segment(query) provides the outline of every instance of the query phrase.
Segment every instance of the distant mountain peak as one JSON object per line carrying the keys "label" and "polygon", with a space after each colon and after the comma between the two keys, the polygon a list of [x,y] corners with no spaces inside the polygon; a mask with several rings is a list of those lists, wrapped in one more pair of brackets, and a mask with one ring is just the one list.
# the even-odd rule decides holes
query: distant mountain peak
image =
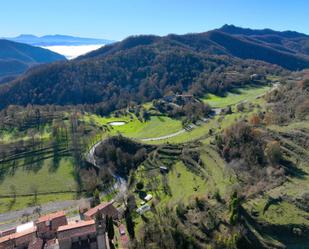
{"label": "distant mountain peak", "polygon": [[268,28],[266,29],[255,29],[245,28],[233,25],[234,24],[226,24],[219,28],[218,30],[223,32],[236,35],[236,34],[241,35],[275,35],[279,34],[288,38],[309,37],[306,34],[294,31],[288,31],[290,30],[284,31],[276,31]]}
{"label": "distant mountain peak", "polygon": [[16,37],[17,38],[39,38],[37,36],[30,34],[22,34]]}
{"label": "distant mountain peak", "polygon": [[115,41],[105,39],[91,38],[87,38],[71,36],[58,34],[52,35],[47,35],[39,37],[34,35],[28,34],[22,34],[18,36],[11,38],[3,38],[5,39],[17,42],[25,43],[29,45],[38,46],[69,46],[90,45],[103,45],[112,43]]}

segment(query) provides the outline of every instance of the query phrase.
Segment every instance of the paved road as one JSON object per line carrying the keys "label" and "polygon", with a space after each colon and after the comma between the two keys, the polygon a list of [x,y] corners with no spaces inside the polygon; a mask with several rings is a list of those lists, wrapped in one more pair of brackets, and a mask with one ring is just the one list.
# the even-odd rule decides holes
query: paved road
{"label": "paved road", "polygon": [[97,167],[96,161],[95,158],[95,151],[98,145],[99,146],[105,139],[102,140],[93,145],[86,156],[86,161],[87,161],[91,164]]}
{"label": "paved road", "polygon": [[[187,129],[183,129],[177,132],[170,134],[158,137],[152,138],[150,138],[138,139],[143,142],[151,141],[155,141],[162,140],[174,137],[179,135],[185,132],[187,132],[197,127],[198,126],[194,124],[190,124]],[[199,121],[199,125],[200,124],[207,122],[210,119],[214,117],[216,115],[220,114],[222,110],[222,108],[214,108],[213,110],[214,114],[209,118],[204,118],[203,120]]]}
{"label": "paved road", "polygon": [[150,138],[139,139],[140,141],[145,142],[150,141],[154,141],[166,139],[173,137],[174,137],[183,133],[187,131],[184,129],[183,129],[179,131],[178,132],[163,136],[160,137]]}

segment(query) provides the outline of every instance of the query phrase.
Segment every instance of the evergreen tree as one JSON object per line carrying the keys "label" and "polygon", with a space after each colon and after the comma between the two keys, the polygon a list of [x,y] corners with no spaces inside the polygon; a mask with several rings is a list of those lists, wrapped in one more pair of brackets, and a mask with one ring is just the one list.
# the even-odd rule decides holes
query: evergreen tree
{"label": "evergreen tree", "polygon": [[134,230],[135,224],[133,220],[130,212],[129,209],[126,209],[125,214],[124,212],[126,224],[127,230],[131,239],[134,239],[135,237],[135,232]]}
{"label": "evergreen tree", "polygon": [[109,240],[113,240],[115,232],[114,230],[113,219],[112,217],[106,217],[107,223],[107,229]]}
{"label": "evergreen tree", "polygon": [[96,206],[100,204],[101,203],[100,198],[100,193],[98,189],[97,188],[94,192],[93,196],[94,200],[94,205]]}

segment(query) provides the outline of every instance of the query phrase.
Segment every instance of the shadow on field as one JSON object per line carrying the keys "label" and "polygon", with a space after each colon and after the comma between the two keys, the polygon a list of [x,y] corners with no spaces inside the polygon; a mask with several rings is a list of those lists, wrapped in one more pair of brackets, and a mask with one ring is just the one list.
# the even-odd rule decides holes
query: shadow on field
{"label": "shadow on field", "polygon": [[288,160],[282,159],[280,162],[281,165],[285,170],[288,175],[301,179],[303,179],[307,174],[306,172],[299,168],[292,162]]}

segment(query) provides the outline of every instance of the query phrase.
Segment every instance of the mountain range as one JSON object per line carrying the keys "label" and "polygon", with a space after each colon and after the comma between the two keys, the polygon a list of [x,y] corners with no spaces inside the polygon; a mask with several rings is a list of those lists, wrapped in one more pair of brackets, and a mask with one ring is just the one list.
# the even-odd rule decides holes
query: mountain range
{"label": "mountain range", "polygon": [[71,36],[61,35],[48,35],[40,37],[33,35],[23,34],[21,35],[16,37],[10,38],[5,38],[5,39],[17,42],[28,44],[34,46],[70,46],[89,45],[100,45],[113,43],[115,41],[104,39],[84,38]]}
{"label": "mountain range", "polygon": [[48,50],[43,48],[35,47],[25,44],[0,39],[0,83],[12,79],[28,70],[29,68],[34,66],[40,64],[48,63],[56,61],[65,60],[65,57],[61,55]]}
{"label": "mountain range", "polygon": [[202,33],[179,35],[172,34],[164,37],[150,35],[132,36],[122,41],[105,46],[69,62],[54,63],[35,68],[22,77],[0,87],[1,108],[11,104],[58,104],[62,105],[75,104],[94,104],[101,103],[99,109],[104,113],[124,106],[131,101],[139,102],[148,101],[172,92],[191,92],[197,94],[208,92],[221,93],[237,85],[246,84],[249,75],[255,73],[278,73],[285,70],[300,70],[309,67],[309,35],[290,31],[280,32],[268,29],[260,30],[243,29],[232,25],[224,25],[222,28]]}
{"label": "mountain range", "polygon": [[127,39],[120,43],[117,43],[112,46],[107,46],[91,53],[81,58],[89,58],[94,56],[110,54],[118,50],[127,49],[141,45],[148,45],[159,42],[173,42],[180,46],[189,48],[195,51],[202,51],[209,54],[226,55],[237,57],[243,59],[252,59],[264,61],[281,66],[290,70],[297,70],[309,67],[309,36],[304,34],[290,31],[281,32],[275,31],[269,29],[259,30],[244,29],[230,25],[224,25],[222,28],[203,33],[182,35],[169,35],[165,37],[149,36],[132,37]]}

